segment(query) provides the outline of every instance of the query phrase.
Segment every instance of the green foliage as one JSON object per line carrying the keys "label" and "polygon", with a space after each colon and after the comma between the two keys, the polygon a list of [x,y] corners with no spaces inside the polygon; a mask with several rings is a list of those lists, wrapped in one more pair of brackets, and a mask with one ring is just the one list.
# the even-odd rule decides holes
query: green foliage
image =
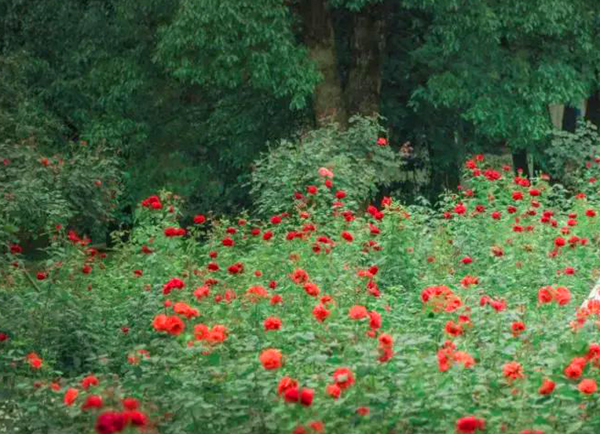
{"label": "green foliage", "polygon": [[[37,279],[18,253],[5,256],[19,266],[0,269],[0,332],[7,334],[0,341],[0,392],[3,404],[0,428],[36,433],[69,434],[92,431],[100,412],[123,410],[122,397],[136,397],[147,419],[147,428],[167,434],[190,432],[265,433],[293,432],[298,426],[321,420],[329,433],[411,432],[441,434],[456,431],[456,420],[470,414],[484,419],[489,432],[521,432],[532,428],[549,433],[596,432],[600,419],[593,410],[597,394],[585,395],[577,389],[582,378],[598,380],[596,342],[598,313],[578,309],[588,295],[600,250],[598,235],[600,217],[587,211],[600,209],[598,190],[584,198],[563,197],[560,188],[535,178],[531,187],[500,170],[494,177],[485,161],[476,160],[477,167],[463,174],[472,193],[444,197],[445,215],[430,208],[386,201],[379,215],[356,213],[351,220],[331,211],[334,199],[323,187],[311,200],[308,218],[301,207],[278,223],[255,220],[212,220],[189,227],[186,237],[167,237],[164,230],[177,224],[181,203],[177,196],[161,191],[158,208],[137,207],[132,235],[105,256],[58,231],[48,250],[49,258],[35,270],[47,273]],[[286,401],[277,388],[284,375],[297,380],[300,387],[314,390],[312,405]],[[343,366],[351,370],[354,379],[336,400],[325,389],[335,381],[333,373]],[[185,329],[170,334],[153,325],[159,314],[178,315]],[[546,285],[568,287],[572,298],[542,302],[537,292]],[[281,366],[266,370],[258,357],[270,347],[283,354]],[[461,303],[453,306],[443,297],[426,299],[424,289],[446,286]],[[566,377],[565,369],[575,357],[587,357],[580,379]],[[306,286],[292,275],[300,267],[321,292],[310,296]],[[524,376],[507,379],[503,366],[512,361],[520,363]],[[91,394],[102,396],[104,408],[83,410],[82,405]],[[225,339],[201,332],[199,325],[226,327]],[[533,207],[530,200],[513,199],[513,192],[529,195],[534,187],[541,207]],[[557,382],[554,392],[541,396],[539,389],[545,377]],[[345,176],[356,176],[334,168],[334,187],[346,185]],[[551,211],[558,224],[543,223],[535,209]],[[266,330],[264,323],[269,316],[281,319],[281,330]],[[199,311],[188,316],[174,310],[178,302]],[[313,309],[321,304],[330,313],[321,323]],[[165,284],[176,276],[185,286],[165,291]],[[72,405],[63,400],[69,387],[79,391]],[[95,374],[99,384],[83,387],[83,377]],[[563,232],[573,213],[578,215],[568,237]],[[365,306],[365,316],[349,314],[354,306]],[[588,166],[589,175],[600,175],[599,163]],[[531,225],[532,230],[515,231],[517,215],[521,226]],[[514,334],[514,322],[523,322],[525,330]],[[34,351],[42,364],[38,369],[30,361]],[[577,236],[560,247],[555,239]],[[356,414],[359,407],[369,408],[369,415]],[[448,327],[449,321],[460,327],[459,333]],[[513,215],[506,211],[508,204],[515,207]],[[388,335],[394,343],[381,344]],[[280,295],[282,303],[270,301]],[[222,242],[228,236],[234,245]],[[273,238],[262,237],[269,230]]]}
{"label": "green foliage", "polygon": [[60,122],[52,114],[47,112],[40,100],[33,95],[29,89],[24,76],[24,65],[31,61],[24,52],[13,56],[0,57],[0,140],[20,140],[33,138],[46,146],[60,137],[61,129]]}
{"label": "green foliage", "polygon": [[89,234],[103,236],[110,220],[114,215],[116,202],[121,191],[121,173],[119,169],[119,161],[111,155],[113,151],[103,146],[91,146],[84,143],[71,143],[64,153],[52,155],[42,154],[33,141],[19,143],[7,142],[0,145],[3,169],[0,173],[0,196],[3,200],[3,205],[0,211],[0,243],[14,242],[20,239],[33,239],[54,229],[57,224],[68,225],[86,230]]}
{"label": "green foliage", "polygon": [[[318,67],[307,55],[307,28],[316,23],[303,23],[298,1],[268,0],[146,0],[50,0],[32,3],[22,0],[0,1],[0,142],[33,139],[47,153],[62,153],[69,142],[83,139],[93,143],[107,143],[116,150],[124,171],[124,193],[119,204],[121,222],[131,223],[131,206],[162,187],[186,197],[186,218],[195,210],[234,213],[253,207],[249,186],[254,160],[271,142],[292,141],[295,133],[314,127],[310,103],[319,80]],[[358,26],[381,4],[385,20],[368,31],[381,31],[380,43],[386,42],[380,106],[393,147],[410,141],[415,150],[409,162],[420,180],[428,178],[428,185],[391,184],[390,191],[401,191],[412,199],[423,193],[435,201],[442,190],[458,185],[458,169],[465,153],[498,149],[499,142],[536,151],[541,158],[550,124],[547,109],[548,103],[576,103],[596,90],[599,65],[598,11],[594,0],[480,1],[472,5],[455,0],[425,1],[333,0],[327,3],[331,7],[337,52],[335,60],[343,91],[353,66],[360,62],[355,49]],[[370,186],[362,188],[367,193],[354,196],[366,201],[373,194]],[[379,83],[378,71],[370,71],[368,79]],[[385,183],[394,183],[395,175]]]}
{"label": "green foliage", "polygon": [[412,98],[430,101],[436,107],[448,107],[458,111],[463,119],[473,123],[479,134],[489,140],[507,140],[513,148],[530,148],[544,139],[550,127],[547,105],[558,102],[574,102],[586,97],[595,86],[595,71],[598,65],[597,11],[594,2],[583,0],[567,3],[556,0],[539,0],[528,2],[511,1],[507,2],[482,1],[465,8],[453,0],[436,2],[405,2],[410,6],[421,8],[431,14],[432,22],[424,37],[425,42],[413,54],[428,70],[427,84],[415,90]]}
{"label": "green foliage", "polygon": [[587,161],[597,154],[598,147],[600,144],[600,137],[597,126],[588,121],[588,122],[579,121],[577,128],[574,134],[567,131],[553,131],[551,143],[543,151],[545,155],[542,161],[546,162],[546,167],[552,179],[557,180],[566,187],[571,189],[579,187],[580,182],[586,180],[582,172],[586,168],[582,167],[582,162]]}
{"label": "green foliage", "polygon": [[315,67],[308,61],[305,50],[296,45],[292,31],[290,11],[282,0],[231,0],[223,1],[211,0],[202,2],[185,0],[181,4],[172,22],[161,30],[157,54],[157,59],[166,65],[167,69],[180,79],[199,86],[230,90],[247,87],[272,94],[276,98],[288,97],[292,108],[303,108],[306,104],[306,100],[312,92],[318,78]]}
{"label": "green foliage", "polygon": [[[304,106],[318,78],[315,68],[307,60],[305,50],[295,42],[291,29],[292,16],[282,2],[213,3],[154,0],[145,2],[108,0],[89,2],[53,0],[33,5],[13,0],[1,4],[2,53],[0,111],[2,140],[26,138],[35,133],[36,142],[49,145],[48,152],[62,152],[66,141],[83,138],[92,143],[105,142],[117,149],[125,171],[125,192],[118,207],[124,210],[157,189],[168,188],[186,196],[191,207],[224,213],[250,206],[248,192],[241,186],[249,177],[251,160],[264,149],[267,141],[286,137],[307,120],[307,111],[289,108]],[[240,58],[234,69],[220,64],[233,56]],[[226,44],[206,51],[217,39]],[[130,224],[131,217],[121,212],[121,220]],[[241,16],[243,22],[235,25],[236,35],[229,30]],[[179,50],[177,45],[182,40],[189,49]],[[194,71],[203,74],[204,79],[192,76]],[[200,19],[206,26],[193,22],[189,18]],[[208,32],[198,34],[199,27]]]}
{"label": "green foliage", "polygon": [[356,208],[373,199],[379,187],[389,185],[397,178],[403,163],[399,154],[388,146],[377,145],[377,139],[384,136],[385,130],[381,127],[378,119],[373,118],[353,117],[347,130],[342,130],[334,124],[309,132],[295,140],[284,140],[255,162],[255,168],[252,174],[251,191],[255,198],[256,210],[263,215],[271,215],[288,209],[289,200],[297,191],[305,195],[304,186],[311,184],[324,188],[314,167],[330,168],[341,181],[336,183],[336,188],[346,191],[351,198],[351,207]]}

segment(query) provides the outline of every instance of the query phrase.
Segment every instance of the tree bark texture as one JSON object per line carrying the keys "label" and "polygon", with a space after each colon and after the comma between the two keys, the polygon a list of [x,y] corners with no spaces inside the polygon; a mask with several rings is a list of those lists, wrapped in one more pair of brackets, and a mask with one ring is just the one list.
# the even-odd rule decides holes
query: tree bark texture
{"label": "tree bark texture", "polygon": [[371,115],[379,113],[382,69],[385,49],[385,13],[384,4],[372,4],[364,7],[354,15],[353,34],[351,40],[351,62],[345,94],[346,108],[348,113],[352,114]]}
{"label": "tree bark texture", "polygon": [[331,121],[337,122],[344,127],[347,123],[347,113],[345,109],[340,77],[337,69],[335,41],[331,15],[326,0],[302,0],[300,6],[300,12],[302,16],[304,25],[303,37],[311,58],[315,62],[322,77],[321,81],[316,87],[314,94],[314,109],[317,125],[321,126]]}

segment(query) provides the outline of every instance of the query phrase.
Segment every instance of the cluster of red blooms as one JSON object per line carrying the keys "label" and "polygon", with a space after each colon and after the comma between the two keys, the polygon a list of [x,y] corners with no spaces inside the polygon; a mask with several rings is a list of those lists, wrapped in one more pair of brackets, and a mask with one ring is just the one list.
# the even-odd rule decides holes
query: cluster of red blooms
{"label": "cluster of red blooms", "polygon": [[165,236],[170,237],[185,236],[186,234],[186,229],[179,227],[166,227],[164,231]]}
{"label": "cluster of red blooms", "polygon": [[155,316],[152,324],[155,330],[162,332],[166,332],[173,335],[177,335],[185,330],[185,323],[176,315],[168,316],[164,314],[159,314]]}
{"label": "cluster of red blooms", "polygon": [[431,307],[433,311],[437,312],[444,311],[451,312],[462,306],[461,299],[448,287],[443,285],[441,286],[432,286],[424,289],[421,294],[421,299],[424,304]]}
{"label": "cluster of red blooms", "polygon": [[31,368],[36,369],[40,369],[42,365],[43,361],[35,352],[34,352],[27,354],[26,359],[27,361],[31,367]]}
{"label": "cluster of red blooms", "polygon": [[[578,379],[582,376],[586,366],[589,363],[598,368],[600,368],[600,345],[594,343],[590,343],[588,351],[584,356],[578,357],[574,357],[564,371],[565,376],[571,379]],[[579,391],[584,394],[591,394],[597,392],[597,384],[595,380],[591,379],[583,379],[579,382],[578,387]]]}
{"label": "cluster of red blooms", "polygon": [[[315,432],[319,433],[324,431],[324,425],[322,421],[312,421],[308,423],[309,428],[311,431],[309,432]],[[298,425],[291,434],[307,434],[308,432],[306,428],[302,425]]]}
{"label": "cluster of red blooms", "polygon": [[106,411],[98,415],[95,425],[95,429],[98,434],[111,434],[122,431],[128,426],[132,426],[140,428],[146,427],[148,424],[147,415],[139,410],[139,402],[133,398],[125,398],[122,402],[124,409],[121,411]]}
{"label": "cluster of red blooms", "polygon": [[160,209],[162,208],[162,204],[159,197],[155,195],[154,195],[142,200],[141,204],[143,207],[155,209]]}
{"label": "cluster of red blooms", "polygon": [[540,304],[546,304],[555,301],[561,306],[568,304],[571,298],[571,293],[568,288],[561,286],[555,288],[551,286],[545,286],[540,288],[538,292],[538,300]]}
{"label": "cluster of red blooms", "polygon": [[472,326],[470,319],[468,315],[459,315],[457,323],[451,320],[447,321],[445,328],[445,332],[452,336],[457,336],[462,335],[464,331],[464,327],[468,326]]}
{"label": "cluster of red blooms", "polygon": [[443,346],[443,348],[438,351],[437,355],[438,363],[438,367],[440,372],[444,372],[448,371],[455,362],[460,363],[466,368],[472,368],[475,364],[475,360],[472,356],[465,352],[461,351],[456,351],[456,345],[450,341],[446,341]]}
{"label": "cluster of red blooms", "polygon": [[[573,329],[576,330],[582,327],[586,322],[589,317],[596,317],[600,316],[600,300],[594,299],[590,299],[584,302],[582,307],[577,310],[577,318],[573,321],[570,324]],[[596,322],[597,325],[600,329],[600,322]]]}
{"label": "cluster of red blooms", "polygon": [[465,288],[467,288],[471,286],[479,284],[479,278],[475,276],[467,275],[465,276],[464,276],[460,283]]}
{"label": "cluster of red blooms", "polygon": [[[148,419],[146,414],[139,410],[140,405],[138,400],[132,397],[128,397],[121,400],[122,410],[120,411],[111,410],[100,413],[96,418],[95,429],[98,434],[110,434],[122,431],[128,426],[132,426],[140,428],[148,426]],[[95,394],[88,394],[81,406],[82,411],[98,410],[104,407],[104,401],[101,395]],[[63,399],[63,403],[67,406],[72,406],[79,395],[79,390],[71,387],[66,390]],[[91,387],[100,385],[99,379],[93,375],[88,375],[81,380],[81,387],[87,392]],[[60,390],[59,383],[52,383],[52,389],[56,391]]]}
{"label": "cluster of red blooms", "polygon": [[484,306],[488,305],[498,312],[502,311],[506,309],[507,305],[506,301],[503,299],[497,300],[491,299],[489,296],[485,295],[481,297],[480,302],[480,306]]}
{"label": "cluster of red blooms", "polygon": [[365,277],[369,279],[366,284],[367,290],[369,293],[376,297],[380,297],[380,290],[378,284],[375,282],[374,277],[378,272],[379,270],[378,266],[374,265],[365,270],[358,270],[358,277]]}
{"label": "cluster of red blooms", "polygon": [[166,295],[170,294],[170,292],[174,289],[181,289],[185,287],[185,283],[181,280],[177,278],[172,278],[170,281],[163,285],[163,294]]}
{"label": "cluster of red blooms", "polygon": [[67,238],[74,244],[79,244],[83,246],[88,245],[91,241],[90,239],[84,236],[83,238],[79,237],[77,233],[73,230],[69,230],[67,234]]}
{"label": "cluster of red blooms", "polygon": [[283,397],[286,402],[298,403],[307,407],[312,404],[314,397],[314,390],[307,388],[300,388],[297,380],[286,376],[280,380],[277,391],[279,396]]}
{"label": "cluster of red blooms", "polygon": [[478,431],[485,431],[485,420],[474,416],[467,416],[461,418],[457,420],[456,425],[456,429],[457,433],[464,434],[472,434]]}
{"label": "cluster of red blooms", "polygon": [[222,325],[215,325],[211,328],[204,324],[198,324],[194,326],[194,336],[197,341],[205,341],[210,344],[214,344],[222,342],[227,338],[228,334],[227,328]]}
{"label": "cluster of red blooms", "polygon": [[367,208],[367,213],[371,215],[375,220],[381,220],[384,218],[385,214],[376,207],[373,205],[369,205]]}
{"label": "cluster of red blooms", "polygon": [[333,383],[326,386],[326,393],[334,399],[338,399],[344,391],[354,384],[355,378],[353,372],[348,368],[338,368],[333,374]]}
{"label": "cluster of red blooms", "polygon": [[393,355],[393,340],[392,336],[386,333],[381,333],[378,338],[379,346],[379,361],[383,363],[391,359]]}
{"label": "cluster of red blooms", "polygon": [[199,313],[198,309],[194,308],[183,302],[176,302],[173,306],[173,311],[177,314],[185,316],[188,320],[199,315]]}

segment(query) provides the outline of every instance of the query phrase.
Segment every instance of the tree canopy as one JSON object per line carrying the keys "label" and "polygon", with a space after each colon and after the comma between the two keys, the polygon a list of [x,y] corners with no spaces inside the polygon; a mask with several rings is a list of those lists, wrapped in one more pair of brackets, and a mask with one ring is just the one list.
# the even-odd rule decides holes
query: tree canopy
{"label": "tree canopy", "polygon": [[559,123],[575,124],[576,109],[586,108],[589,119],[598,119],[597,95],[600,39],[598,35],[599,9],[593,0],[474,1],[434,0],[149,0],[142,3],[130,0],[51,0],[33,3],[22,0],[3,0],[0,9],[0,140],[17,144],[27,139],[46,153],[61,152],[69,141],[83,140],[112,149],[119,158],[125,189],[121,201],[122,221],[127,221],[128,206],[160,188],[177,192],[186,198],[190,209],[211,209],[221,214],[253,207],[247,184],[258,156],[281,140],[288,140],[334,120],[344,129],[353,115],[380,116],[394,150],[410,142],[411,156],[398,170],[425,172],[418,186],[398,180],[390,187],[435,198],[442,189],[456,187],[461,156],[472,151],[511,151],[523,158],[529,153],[542,170],[552,128],[551,106],[559,107]]}

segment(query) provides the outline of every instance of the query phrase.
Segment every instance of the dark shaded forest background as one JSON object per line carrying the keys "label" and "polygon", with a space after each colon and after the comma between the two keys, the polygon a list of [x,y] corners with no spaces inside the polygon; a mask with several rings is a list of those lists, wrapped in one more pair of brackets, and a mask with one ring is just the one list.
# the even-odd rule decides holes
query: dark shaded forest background
{"label": "dark shaded forest background", "polygon": [[463,159],[474,152],[512,156],[513,167],[553,174],[553,179],[568,184],[569,159],[583,159],[597,137],[593,126],[599,122],[600,6],[596,0],[302,0],[43,0],[0,0],[0,120],[2,223],[6,239],[25,239],[49,223],[69,223],[100,238],[110,229],[130,224],[133,205],[163,188],[185,198],[184,221],[199,212],[229,215],[253,209],[252,176],[258,157],[276,149],[282,139],[298,142],[306,134],[335,121],[343,132],[353,116],[374,117],[384,129],[390,147],[402,156],[397,176],[366,200],[391,193],[409,202],[422,195],[433,203],[443,190],[458,187]]}

